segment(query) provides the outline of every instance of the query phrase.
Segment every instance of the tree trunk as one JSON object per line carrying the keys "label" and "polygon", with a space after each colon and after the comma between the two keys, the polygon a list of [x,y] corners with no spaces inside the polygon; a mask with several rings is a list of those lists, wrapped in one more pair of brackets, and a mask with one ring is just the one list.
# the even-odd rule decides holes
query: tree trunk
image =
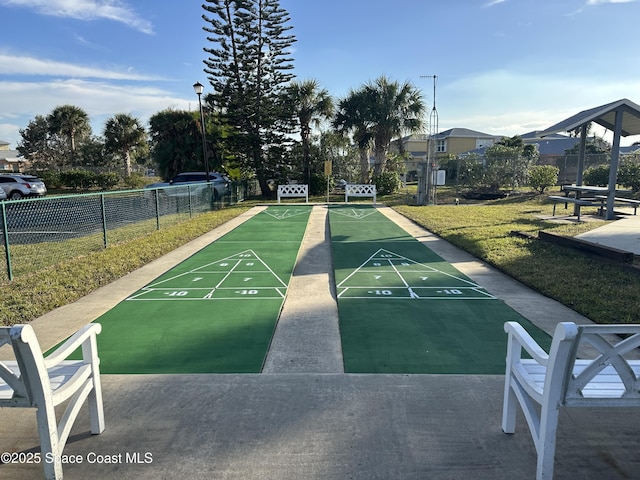
{"label": "tree trunk", "polygon": [[258,180],[262,196],[269,199],[272,198],[272,192],[268,184],[267,179],[262,173],[258,173]]}
{"label": "tree trunk", "polygon": [[129,177],[132,173],[131,162],[130,152],[126,149],[123,153],[124,165],[124,171],[125,177]]}
{"label": "tree trunk", "polygon": [[368,149],[360,149],[360,182],[365,184],[369,182],[369,153]]}
{"label": "tree trunk", "polygon": [[374,151],[374,169],[373,176],[376,177],[380,175],[383,172],[386,161],[386,152],[384,148],[380,146],[376,145]]}

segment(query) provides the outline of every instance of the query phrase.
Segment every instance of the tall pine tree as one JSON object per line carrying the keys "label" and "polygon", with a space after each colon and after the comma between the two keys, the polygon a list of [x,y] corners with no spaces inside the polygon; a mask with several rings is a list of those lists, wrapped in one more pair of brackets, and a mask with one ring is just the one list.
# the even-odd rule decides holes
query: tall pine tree
{"label": "tall pine tree", "polygon": [[295,36],[290,34],[289,15],[279,4],[279,0],[207,0],[203,7],[207,13],[203,15],[206,25],[203,29],[208,33],[207,40],[214,45],[203,50],[210,56],[205,62],[208,79],[215,92],[208,96],[208,101],[227,123],[236,128],[238,134],[234,136],[236,157],[244,167],[255,172],[263,195],[271,195],[267,182],[286,162],[285,147],[290,141],[286,134],[291,132],[295,120],[291,102],[286,101],[287,87],[294,76],[290,48],[295,41]]}

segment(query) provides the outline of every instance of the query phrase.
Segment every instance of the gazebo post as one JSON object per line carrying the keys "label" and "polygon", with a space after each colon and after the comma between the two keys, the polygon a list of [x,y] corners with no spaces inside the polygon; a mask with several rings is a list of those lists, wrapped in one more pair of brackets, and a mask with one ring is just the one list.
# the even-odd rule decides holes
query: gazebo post
{"label": "gazebo post", "polygon": [[[576,186],[581,186],[583,183],[583,177],[584,165],[586,153],[586,144],[587,136],[588,124],[583,124],[580,128],[580,145],[579,150],[577,170],[576,181]],[[581,206],[575,203],[574,208],[574,215],[579,215]]]}
{"label": "gazebo post", "polygon": [[614,217],[615,194],[617,181],[617,174],[619,159],[620,140],[622,128],[623,108],[618,108],[615,112],[615,124],[613,141],[609,176],[606,215],[605,220],[612,220]]}

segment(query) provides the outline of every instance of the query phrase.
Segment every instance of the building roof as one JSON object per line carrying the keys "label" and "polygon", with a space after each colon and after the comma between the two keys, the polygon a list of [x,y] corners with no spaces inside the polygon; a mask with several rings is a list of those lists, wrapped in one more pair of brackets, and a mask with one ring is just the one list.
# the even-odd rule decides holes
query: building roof
{"label": "building roof", "polygon": [[503,138],[500,136],[492,135],[477,131],[465,128],[453,128],[439,133],[434,136],[437,139],[443,139],[451,137],[455,137],[460,138],[460,137],[479,138]]}
{"label": "building roof", "polygon": [[24,158],[20,157],[20,155],[18,151],[14,150],[0,150],[0,160],[2,160],[9,163],[20,162],[24,161]]}
{"label": "building roof", "polygon": [[622,127],[620,133],[623,136],[640,135],[640,106],[627,99],[622,99],[611,103],[597,107],[582,111],[552,126],[541,132],[541,136],[545,136],[563,131],[572,131],[577,129],[590,122],[594,122],[612,131],[615,131],[615,122],[616,112],[620,110],[625,113],[622,116]]}

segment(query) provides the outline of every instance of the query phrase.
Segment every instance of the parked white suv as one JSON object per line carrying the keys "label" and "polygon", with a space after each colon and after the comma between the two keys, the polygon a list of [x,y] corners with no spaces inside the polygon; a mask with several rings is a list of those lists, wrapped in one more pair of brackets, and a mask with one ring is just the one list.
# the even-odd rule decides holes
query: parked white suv
{"label": "parked white suv", "polygon": [[40,196],[46,195],[47,191],[45,184],[38,178],[32,175],[20,174],[0,174],[0,187],[6,194],[9,199],[13,200],[17,200],[25,197]]}

